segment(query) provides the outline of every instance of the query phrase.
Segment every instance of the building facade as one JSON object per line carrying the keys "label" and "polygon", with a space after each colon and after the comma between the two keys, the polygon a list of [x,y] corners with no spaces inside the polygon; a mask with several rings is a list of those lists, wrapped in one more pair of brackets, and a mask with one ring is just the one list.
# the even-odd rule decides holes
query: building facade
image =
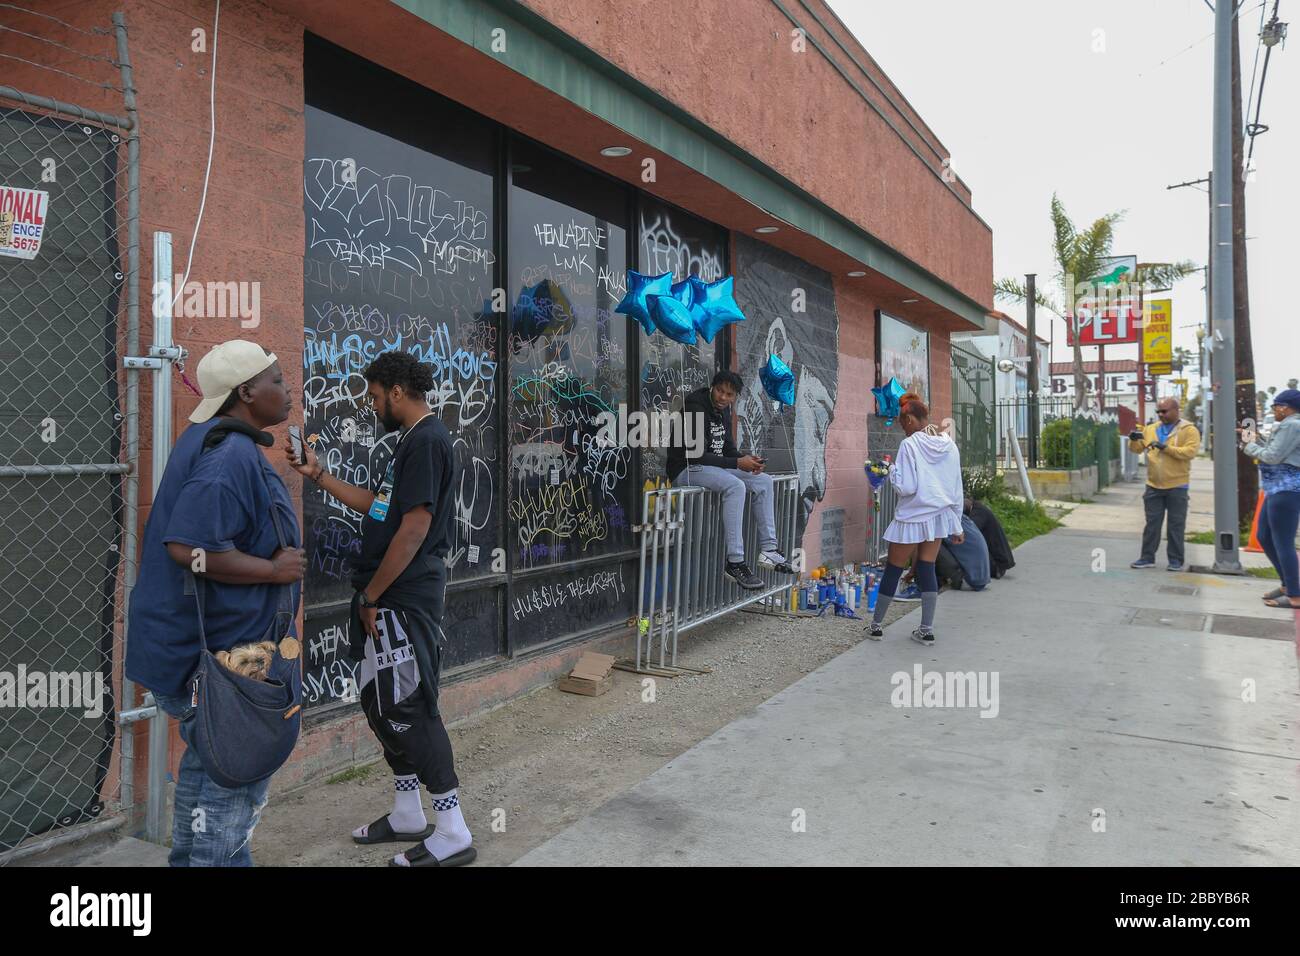
{"label": "building facade", "polygon": [[[1090,397],[1104,391],[1106,409],[1124,408],[1137,416],[1139,409],[1139,367],[1136,360],[1123,359],[1119,360],[1106,360],[1104,372],[1097,361],[1084,361],[1085,384]],[[1075,394],[1075,380],[1072,362],[1056,362],[1051,364],[1051,395],[1056,398],[1073,399]],[[1147,399],[1147,412],[1154,413],[1154,399]]]}
{"label": "building facade", "polygon": [[[799,475],[798,540],[809,566],[864,558],[871,508],[862,460],[896,446],[901,435],[874,415],[870,389],[893,375],[926,395],[941,419],[950,405],[949,336],[981,329],[992,302],[992,238],[940,141],[856,39],[820,0],[791,7],[772,0],[665,0],[653,7],[574,0],[353,0],[225,0],[215,32],[213,0],[51,3],[79,31],[101,26],[120,8],[129,28],[140,128],[141,275],[147,309],[150,233],[173,233],[178,271],[193,281],[251,283],[258,291],[258,321],[179,313],[174,334],[194,363],[218,341],[249,337],[278,354],[321,458],[342,478],[364,485],[382,474],[394,443],[362,406],[364,365],[386,349],[410,351],[435,369],[433,405],[452,433],[460,466],[448,602],[445,712],[453,719],[551,679],[594,641],[623,641],[636,608],[637,536],[642,487],[664,475],[662,451],[602,447],[591,439],[593,419],[607,409],[671,409],[720,369],[735,369],[747,383],[737,409],[738,446],[768,456],[768,471]],[[353,665],[345,658],[349,567],[359,551],[360,516],[286,472],[300,510],[309,559],[301,624],[307,655],[304,738],[280,785],[349,763],[374,749],[350,691]],[[627,269],[712,280],[731,275],[745,320],[692,347],[644,332],[614,308],[625,290]],[[19,65],[6,81],[20,89],[120,114],[120,92],[74,85],[52,72]],[[797,376],[795,406],[777,408],[762,393],[757,370],[778,354]],[[140,442],[140,527],[148,514],[150,436]],[[178,433],[198,398],[176,380],[173,421]],[[71,49],[94,39],[70,28],[59,39]],[[11,32],[4,41],[29,60],[40,57]],[[183,261],[204,202],[192,258]]]}

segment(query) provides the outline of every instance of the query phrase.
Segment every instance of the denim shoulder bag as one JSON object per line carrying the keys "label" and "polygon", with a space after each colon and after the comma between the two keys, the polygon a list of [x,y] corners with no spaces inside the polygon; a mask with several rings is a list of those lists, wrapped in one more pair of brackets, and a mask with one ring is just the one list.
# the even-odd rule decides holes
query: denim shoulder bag
{"label": "denim shoulder bag", "polygon": [[[234,789],[271,777],[287,760],[298,740],[301,722],[301,662],[297,653],[291,658],[282,657],[279,647],[293,620],[290,585],[279,586],[279,602],[275,617],[260,640],[278,644],[265,681],[245,677],[222,666],[208,647],[204,624],[203,581],[187,570],[196,600],[201,648],[198,666],[190,679],[195,723],[190,743],[208,775],[221,786]],[[270,514],[280,548],[289,547],[271,496]]]}

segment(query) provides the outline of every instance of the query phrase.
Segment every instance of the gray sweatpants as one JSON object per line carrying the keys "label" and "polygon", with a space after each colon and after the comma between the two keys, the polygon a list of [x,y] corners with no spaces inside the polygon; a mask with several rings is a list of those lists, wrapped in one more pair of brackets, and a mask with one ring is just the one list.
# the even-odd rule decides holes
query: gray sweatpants
{"label": "gray sweatpants", "polygon": [[777,548],[777,540],[774,519],[773,478],[766,473],[754,474],[734,469],[689,464],[678,475],[673,484],[678,487],[695,486],[722,493],[723,519],[726,537],[727,560],[734,563],[744,560],[742,525],[746,490],[754,496],[753,513],[758,524],[759,546],[763,551]]}
{"label": "gray sweatpants", "polygon": [[1189,490],[1185,488],[1157,489],[1148,484],[1144,491],[1145,525],[1142,537],[1141,558],[1153,562],[1160,543],[1161,529],[1167,515],[1167,557],[1170,562],[1183,563],[1185,552],[1184,541],[1186,521],[1189,503]]}

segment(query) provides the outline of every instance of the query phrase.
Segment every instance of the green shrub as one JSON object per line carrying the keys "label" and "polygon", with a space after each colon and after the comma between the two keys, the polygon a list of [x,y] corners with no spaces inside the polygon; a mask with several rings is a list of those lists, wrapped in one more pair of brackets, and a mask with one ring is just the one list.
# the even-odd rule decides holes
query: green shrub
{"label": "green shrub", "polygon": [[1060,418],[1046,424],[1041,430],[1041,441],[1043,458],[1046,468],[1071,468],[1071,431],[1072,423],[1069,418]]}
{"label": "green shrub", "polygon": [[976,468],[963,468],[962,473],[963,490],[966,496],[978,501],[987,501],[1002,497],[1006,493],[1003,477],[992,470],[987,470]]}

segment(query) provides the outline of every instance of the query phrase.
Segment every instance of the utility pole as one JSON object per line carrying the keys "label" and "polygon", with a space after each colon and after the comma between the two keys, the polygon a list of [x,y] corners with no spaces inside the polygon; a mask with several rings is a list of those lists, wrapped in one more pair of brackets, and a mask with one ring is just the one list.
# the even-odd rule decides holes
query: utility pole
{"label": "utility pole", "polygon": [[1029,429],[1028,442],[1028,453],[1032,468],[1038,466],[1039,411],[1039,381],[1038,358],[1036,344],[1036,274],[1025,274],[1027,299],[1026,320],[1028,340],[1028,352],[1029,356],[1028,369]]}
{"label": "utility pole", "polygon": [[1210,418],[1211,398],[1208,355],[1208,346],[1205,342],[1206,334],[1210,333],[1211,309],[1210,276],[1214,251],[1213,232],[1213,216],[1214,212],[1212,182],[1212,173],[1208,173],[1205,178],[1178,183],[1165,187],[1169,190],[1206,184],[1208,210],[1207,215],[1207,256],[1205,268],[1205,329],[1197,328],[1198,353],[1198,368],[1201,378],[1201,426],[1202,451],[1209,451]]}
{"label": "utility pole", "polygon": [[[1237,3],[1233,2],[1232,39],[1232,156],[1234,174],[1232,178],[1233,226],[1232,234],[1235,350],[1230,359],[1234,363],[1236,380],[1235,405],[1237,422],[1257,418],[1252,341],[1250,325],[1245,236],[1245,203],[1244,132],[1240,75]],[[1237,504],[1239,524],[1250,520],[1256,509],[1258,493],[1258,470],[1239,446],[1235,450],[1238,471]]]}
{"label": "utility pole", "polygon": [[1215,391],[1221,400],[1214,403],[1215,448],[1214,469],[1215,527],[1215,559],[1213,570],[1223,573],[1242,574],[1238,551],[1237,458],[1235,451],[1235,369],[1233,237],[1233,140],[1232,77],[1235,0],[1218,0],[1215,8],[1213,110],[1213,170],[1212,174],[1213,234],[1212,344]]}

